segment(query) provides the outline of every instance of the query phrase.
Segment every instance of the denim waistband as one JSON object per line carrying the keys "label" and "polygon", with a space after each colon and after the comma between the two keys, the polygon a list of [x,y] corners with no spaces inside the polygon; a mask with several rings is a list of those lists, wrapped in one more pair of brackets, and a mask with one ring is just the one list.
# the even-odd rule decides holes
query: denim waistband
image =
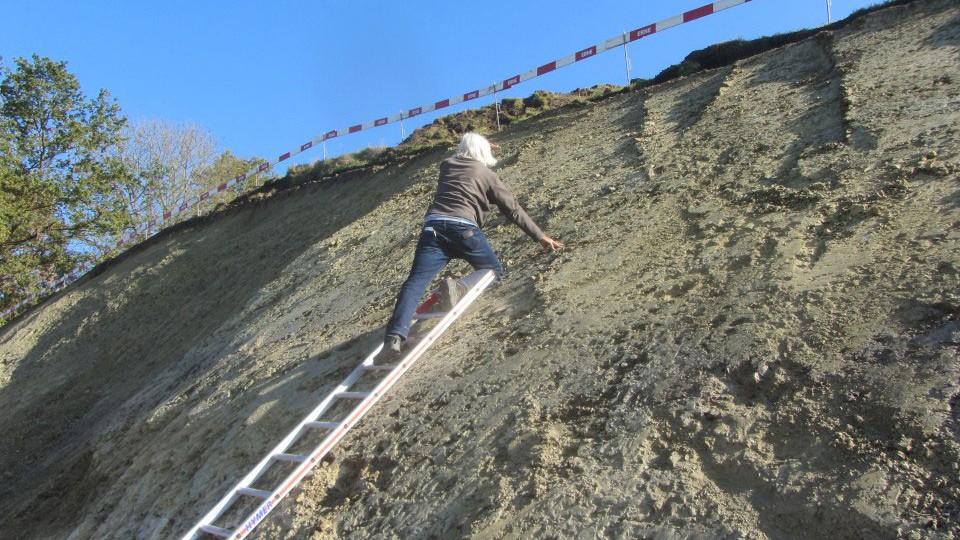
{"label": "denim waistband", "polygon": [[478,227],[478,225],[470,220],[465,218],[448,216],[435,214],[431,214],[425,217],[424,223],[427,224],[433,221],[449,221],[466,224],[471,226]]}

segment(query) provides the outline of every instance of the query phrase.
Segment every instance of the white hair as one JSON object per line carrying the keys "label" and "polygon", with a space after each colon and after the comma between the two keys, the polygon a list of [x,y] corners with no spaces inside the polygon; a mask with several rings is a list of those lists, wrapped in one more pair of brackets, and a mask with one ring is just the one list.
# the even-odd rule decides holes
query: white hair
{"label": "white hair", "polygon": [[496,164],[497,160],[492,155],[490,142],[484,137],[474,132],[468,132],[461,139],[456,156],[479,161],[490,167]]}

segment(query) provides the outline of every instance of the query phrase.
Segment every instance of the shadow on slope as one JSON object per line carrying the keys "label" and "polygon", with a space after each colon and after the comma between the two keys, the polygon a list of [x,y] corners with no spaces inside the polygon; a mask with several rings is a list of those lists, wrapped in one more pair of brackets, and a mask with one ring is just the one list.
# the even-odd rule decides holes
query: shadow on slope
{"label": "shadow on slope", "polygon": [[[9,382],[0,389],[0,407],[6,412],[0,419],[0,468],[4,476],[0,497],[21,502],[10,506],[1,519],[15,530],[34,530],[34,537],[60,534],[77,522],[88,500],[109,487],[113,479],[97,472],[92,456],[99,452],[136,452],[134,448],[98,449],[97,433],[111,429],[136,429],[148,413],[170,396],[153,395],[154,402],[131,399],[163,378],[174,378],[177,393],[212,368],[216,357],[196,366],[182,361],[183,356],[242,309],[264,286],[278,277],[303,251],[360,218],[411,185],[413,179],[401,167],[382,181],[358,191],[356,174],[302,188],[311,192],[273,199],[265,205],[245,205],[213,221],[202,221],[159,240],[150,248],[137,251],[109,269],[65,292],[56,300],[3,329],[0,342],[8,346],[19,338],[17,332],[39,327],[43,333],[22,354]],[[289,226],[298,219],[301,226]]]}

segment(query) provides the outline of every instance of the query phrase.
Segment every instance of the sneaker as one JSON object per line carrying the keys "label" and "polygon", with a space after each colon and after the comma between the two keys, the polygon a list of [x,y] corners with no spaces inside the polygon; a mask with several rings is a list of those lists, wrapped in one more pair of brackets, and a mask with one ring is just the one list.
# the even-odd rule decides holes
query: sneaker
{"label": "sneaker", "polygon": [[440,299],[438,305],[438,309],[442,312],[449,312],[454,308],[467,291],[465,286],[461,281],[446,277],[440,287]]}
{"label": "sneaker", "polygon": [[380,353],[375,359],[374,363],[378,365],[393,363],[397,362],[402,358],[401,345],[401,340],[400,336],[390,334],[385,337],[383,347]]}

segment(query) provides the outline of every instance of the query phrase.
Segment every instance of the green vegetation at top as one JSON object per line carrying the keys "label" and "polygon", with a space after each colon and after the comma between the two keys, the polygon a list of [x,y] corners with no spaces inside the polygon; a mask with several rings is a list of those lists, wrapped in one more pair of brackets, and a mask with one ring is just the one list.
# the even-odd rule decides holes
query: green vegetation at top
{"label": "green vegetation at top", "polygon": [[356,152],[314,162],[310,164],[294,166],[290,168],[285,179],[269,185],[268,189],[285,187],[302,181],[313,180],[369,166],[385,165],[401,157],[438,147],[446,147],[457,143],[465,132],[472,131],[486,135],[493,135],[500,129],[568,105],[599,99],[623,89],[614,85],[599,85],[588,89],[576,90],[568,94],[539,90],[526,98],[507,98],[496,104],[468,110],[438,118],[431,123],[415,130],[410,136],[395,147],[370,147]]}

